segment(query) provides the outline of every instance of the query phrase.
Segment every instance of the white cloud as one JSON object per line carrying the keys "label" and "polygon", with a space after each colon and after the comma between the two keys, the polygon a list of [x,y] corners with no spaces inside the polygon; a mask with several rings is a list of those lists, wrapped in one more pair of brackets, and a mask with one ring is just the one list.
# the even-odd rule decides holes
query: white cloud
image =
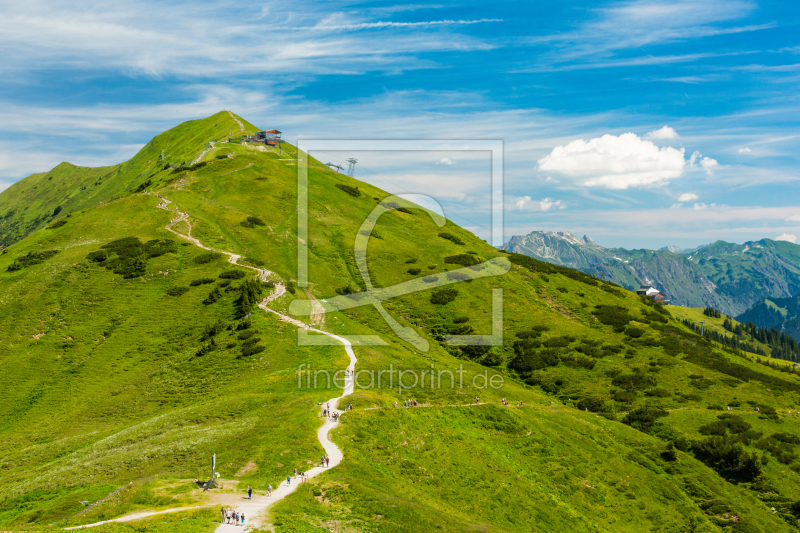
{"label": "white cloud", "polygon": [[713,175],[713,169],[718,166],[718,162],[714,159],[708,157],[704,157],[700,162],[700,166],[705,170],[706,174],[710,176]]}
{"label": "white cloud", "polygon": [[619,136],[607,135],[587,141],[580,139],[571,142],[565,146],[558,146],[548,155],[538,161],[538,170],[559,173],[573,179],[587,187],[602,187],[608,189],[627,189],[631,187],[642,187],[666,185],[670,180],[681,176],[685,166],[684,151],[669,147],[659,148],[649,140],[644,140],[632,133],[626,133]]}
{"label": "white cloud", "polygon": [[788,221],[800,222],[800,214],[796,214],[796,215],[789,216],[789,217],[785,219]]}
{"label": "white cloud", "polygon": [[706,204],[701,202],[699,203],[695,203],[693,207],[694,210],[701,210],[705,209],[709,207],[713,208],[717,206],[717,204],[716,203]]}
{"label": "white cloud", "polygon": [[539,209],[542,211],[548,211],[552,209],[557,209],[561,210],[566,208],[566,204],[560,200],[553,200],[549,198],[543,198],[541,202],[539,202]]}
{"label": "white cloud", "polygon": [[784,233],[780,235],[774,240],[781,241],[787,241],[792,243],[796,243],[797,239],[796,235],[792,234]]}
{"label": "white cloud", "polygon": [[556,200],[546,197],[539,201],[531,201],[530,195],[517,198],[514,204],[519,210],[524,210],[528,206],[535,211],[564,210],[567,206],[565,202],[561,200]]}
{"label": "white cloud", "polygon": [[694,201],[699,199],[699,196],[693,193],[684,193],[677,198],[678,202],[687,202]]}
{"label": "white cloud", "polygon": [[746,147],[738,149],[738,153],[742,154],[747,153],[751,153],[752,151],[749,147]]}
{"label": "white cloud", "polygon": [[694,167],[698,165],[702,168],[708,176],[712,176],[714,168],[718,166],[718,162],[714,159],[708,157],[704,157],[699,151],[694,151],[691,156],[688,163],[690,167]]}
{"label": "white cloud", "polygon": [[449,158],[447,157],[443,157],[435,164],[439,165],[437,164],[451,165],[455,164],[455,162]]}
{"label": "white cloud", "polygon": [[661,128],[650,132],[645,135],[645,138],[650,139],[657,139],[662,140],[673,139],[677,139],[679,136],[676,131],[672,128],[666,125]]}

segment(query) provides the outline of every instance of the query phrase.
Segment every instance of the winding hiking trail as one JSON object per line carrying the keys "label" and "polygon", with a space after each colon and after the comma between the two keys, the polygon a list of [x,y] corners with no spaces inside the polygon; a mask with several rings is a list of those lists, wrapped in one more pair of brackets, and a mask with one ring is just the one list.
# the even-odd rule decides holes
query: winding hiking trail
{"label": "winding hiking trail", "polygon": [[[338,425],[338,417],[345,411],[338,409],[338,401],[352,394],[354,387],[355,366],[357,361],[351,342],[342,337],[317,329],[268,307],[267,304],[285,294],[286,290],[284,284],[276,283],[274,292],[257,306],[261,309],[275,315],[281,320],[308,331],[326,335],[342,343],[349,358],[348,370],[342,394],[323,404],[321,408],[329,408],[332,414],[336,414],[336,419],[328,417],[317,432],[318,439],[330,461],[326,467],[318,466],[306,471],[306,477],[311,478],[339,465],[343,458],[342,452],[329,438],[330,431]],[[211,507],[232,507],[247,517],[244,531],[262,526],[263,512],[274,503],[281,500],[293,492],[299,484],[300,480],[293,477],[291,484],[284,480],[273,490],[271,496],[254,494],[252,499],[243,498],[240,494],[220,494],[219,502],[195,506],[175,508],[159,511],[142,511],[113,519],[95,523],[64,528],[70,530],[88,528],[114,522],[128,522],[158,515]],[[261,281],[266,281],[272,272],[265,269],[239,264],[240,255],[215,249],[204,245],[197,239],[191,236],[191,226],[188,213],[170,209],[171,200],[159,196],[160,202],[157,207],[179,215],[164,228],[179,237],[202,249],[227,255],[229,263],[256,271]],[[221,522],[215,533],[242,532],[241,526]],[[171,228],[182,221],[186,221],[188,229],[186,235],[177,232]]]}

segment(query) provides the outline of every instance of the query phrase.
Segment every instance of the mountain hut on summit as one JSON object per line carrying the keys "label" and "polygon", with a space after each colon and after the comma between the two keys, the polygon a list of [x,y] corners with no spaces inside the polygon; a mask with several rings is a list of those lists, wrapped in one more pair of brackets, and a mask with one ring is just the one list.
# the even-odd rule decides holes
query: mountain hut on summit
{"label": "mountain hut on summit", "polygon": [[280,144],[284,142],[281,138],[281,132],[276,129],[256,132],[254,135],[248,134],[244,135],[237,139],[229,137],[228,142],[241,143],[262,143],[269,146],[278,146],[280,149]]}
{"label": "mountain hut on summit", "polygon": [[635,291],[637,295],[641,295],[646,296],[651,299],[658,303],[669,303],[669,301],[664,294],[659,291],[655,288],[649,285],[642,285]]}

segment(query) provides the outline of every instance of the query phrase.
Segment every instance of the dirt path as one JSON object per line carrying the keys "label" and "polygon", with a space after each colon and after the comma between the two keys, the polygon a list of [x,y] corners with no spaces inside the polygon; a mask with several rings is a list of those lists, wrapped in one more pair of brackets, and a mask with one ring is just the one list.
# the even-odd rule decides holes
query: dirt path
{"label": "dirt path", "polygon": [[192,161],[191,165],[193,165],[199,163],[204,155],[209,151],[214,148],[215,142],[211,141],[213,142],[209,142],[209,144],[199,155],[196,159]]}
{"label": "dirt path", "polygon": [[[330,461],[325,467],[317,466],[305,472],[308,478],[314,477],[339,464],[343,458],[342,451],[329,439],[329,432],[338,425],[338,416],[345,411],[338,409],[338,401],[353,393],[355,367],[357,360],[350,341],[342,337],[309,326],[300,321],[267,307],[268,303],[282,296],[286,291],[284,284],[277,283],[272,294],[259,304],[260,309],[278,316],[280,320],[316,333],[326,335],[342,343],[350,361],[347,367],[348,372],[341,395],[331,399],[322,406],[328,408],[337,418],[328,417],[317,432],[318,439]],[[299,484],[299,478],[294,478],[289,481],[285,480],[272,490],[272,496],[256,495],[251,499],[239,498],[233,495],[232,503],[227,503],[246,516],[245,531],[262,525],[262,515],[268,507],[292,493]],[[261,281],[267,281],[270,271],[247,265],[238,265],[241,256],[232,253],[214,249],[204,245],[191,235],[191,225],[188,214],[171,208],[172,201],[159,196],[160,201],[158,208],[173,212],[178,215],[164,228],[202,249],[224,254],[228,257],[230,263],[256,271]],[[64,529],[83,529],[113,522],[127,522],[161,514],[172,513],[221,505],[215,502],[203,505],[177,508],[160,511],[144,511],[105,521]],[[241,532],[240,526],[222,523],[216,528],[216,533]],[[181,221],[187,221],[188,235],[178,233],[171,228]]]}
{"label": "dirt path", "polygon": [[233,115],[231,111],[228,111],[228,112],[232,119],[236,121],[238,124],[240,128],[240,131],[244,131],[244,126],[242,122],[236,117]]}

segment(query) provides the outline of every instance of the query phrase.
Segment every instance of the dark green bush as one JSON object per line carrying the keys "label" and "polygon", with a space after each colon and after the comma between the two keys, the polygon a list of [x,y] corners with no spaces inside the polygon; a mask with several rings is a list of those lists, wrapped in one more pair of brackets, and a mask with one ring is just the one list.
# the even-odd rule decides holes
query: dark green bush
{"label": "dark green bush", "polygon": [[423,277],[423,281],[427,283],[432,283],[437,281],[438,280],[438,276],[434,275],[430,275],[432,276],[427,276]]}
{"label": "dark green bush", "polygon": [[251,329],[243,330],[237,337],[239,341],[248,339],[252,337],[256,334],[256,331],[255,331]]}
{"label": "dark green bush", "polygon": [[421,271],[421,269],[417,268],[411,268],[407,270],[407,273],[413,275],[418,275]]}
{"label": "dark green bush", "polygon": [[265,226],[265,224],[260,218],[253,216],[248,216],[245,220],[240,223],[241,226],[248,228],[252,228],[256,226]]}
{"label": "dark green bush", "polygon": [[222,294],[218,287],[215,287],[203,301],[202,304],[209,305],[215,303],[222,295]]}
{"label": "dark green bush", "polygon": [[447,287],[433,292],[430,300],[432,304],[439,305],[445,305],[455,300],[457,296],[459,291],[455,289]]}
{"label": "dark green bush", "polygon": [[444,262],[447,264],[456,264],[467,267],[479,264],[479,261],[474,257],[468,254],[457,254],[459,255],[449,256],[444,258]]}
{"label": "dark green bush", "polygon": [[457,317],[453,319],[453,321],[455,324],[459,324],[464,323],[469,321],[469,317],[463,316],[459,317]]}
{"label": "dark green bush", "polygon": [[222,272],[219,276],[219,278],[226,279],[231,279],[231,280],[244,278],[247,274],[241,270],[229,270]]}
{"label": "dark green bush", "polygon": [[296,291],[296,284],[295,282],[290,280],[286,283],[285,287],[287,291],[293,295],[295,295]]}
{"label": "dark green bush", "polygon": [[213,252],[208,253],[200,254],[193,259],[194,262],[198,264],[206,264],[216,260],[222,257],[222,254],[217,253]]}
{"label": "dark green bush", "polygon": [[458,245],[463,245],[466,244],[457,237],[447,232],[441,232],[437,235],[442,238],[450,241]]}
{"label": "dark green bush", "polygon": [[646,388],[656,386],[656,378],[640,373],[634,373],[632,374],[622,374],[615,377],[612,381],[612,385],[616,386],[628,391],[642,390]]}
{"label": "dark green bush", "polygon": [[265,350],[265,346],[256,344],[255,345],[243,346],[241,355],[245,357],[254,355],[262,352]]}
{"label": "dark green bush", "polygon": [[240,322],[236,327],[237,332],[238,331],[242,331],[250,329],[252,326],[251,320],[249,319],[245,319]]}
{"label": "dark green bush", "polygon": [[641,328],[631,326],[626,328],[624,332],[628,337],[635,338],[639,338],[643,336],[645,332],[645,330]]}
{"label": "dark green bush", "polygon": [[10,272],[21,270],[23,268],[41,263],[58,253],[58,250],[46,250],[39,252],[30,252],[23,256],[18,257],[6,270]]}
{"label": "dark green bush", "polygon": [[260,337],[251,337],[241,342],[242,346],[249,346],[257,343],[262,340],[261,339]]}
{"label": "dark green bush", "polygon": [[213,278],[200,278],[191,281],[189,286],[201,286],[199,285],[214,283],[215,279]]}
{"label": "dark green bush", "polygon": [[648,405],[644,405],[628,413],[622,420],[623,423],[644,432],[648,432],[659,418],[668,416],[668,412],[660,408]]}
{"label": "dark green bush", "polygon": [[56,229],[61,227],[68,223],[66,217],[65,217],[55,221],[48,226],[47,225],[47,229]]}
{"label": "dark green bush", "polygon": [[182,286],[174,286],[166,289],[166,294],[171,295],[169,296],[177,297],[182,295],[190,290],[188,287]]}
{"label": "dark green bush", "polygon": [[348,185],[342,184],[335,184],[336,187],[346,193],[354,197],[360,197],[361,193],[358,187],[353,187]]}
{"label": "dark green bush", "polygon": [[621,306],[611,305],[597,305],[595,310],[592,313],[601,323],[612,326],[616,332],[622,332],[625,328],[634,318],[628,313],[627,309]]}

